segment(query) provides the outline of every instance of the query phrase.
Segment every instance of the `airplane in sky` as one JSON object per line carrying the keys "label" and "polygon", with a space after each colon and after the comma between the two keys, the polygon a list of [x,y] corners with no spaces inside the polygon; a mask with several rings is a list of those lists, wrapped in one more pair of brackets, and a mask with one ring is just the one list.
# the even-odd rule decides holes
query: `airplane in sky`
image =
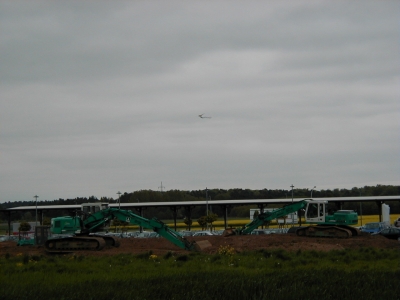
{"label": "airplane in sky", "polygon": [[204,113],[202,114],[200,114],[199,117],[203,119],[204,118],[210,118],[212,117],[208,117],[204,116],[203,118]]}

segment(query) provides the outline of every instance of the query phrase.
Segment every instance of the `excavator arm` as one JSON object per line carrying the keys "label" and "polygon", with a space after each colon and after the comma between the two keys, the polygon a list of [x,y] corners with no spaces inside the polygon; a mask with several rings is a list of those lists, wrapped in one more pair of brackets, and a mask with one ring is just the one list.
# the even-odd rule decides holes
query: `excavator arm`
{"label": "excavator arm", "polygon": [[308,202],[304,200],[299,202],[293,203],[278,209],[271,212],[265,212],[260,214],[251,222],[238,229],[228,229],[224,232],[223,236],[236,235],[242,235],[249,234],[255,229],[262,225],[266,222],[269,221],[286,216],[291,213],[295,212],[306,207]]}
{"label": "excavator arm", "polygon": [[117,219],[123,222],[126,222],[133,225],[137,225],[147,229],[151,229],[177,246],[183,249],[191,251],[199,251],[211,245],[208,241],[201,241],[198,243],[189,241],[178,233],[170,228],[164,223],[156,218],[147,219],[135,214],[129,210],[122,210],[114,208],[110,208],[101,210],[91,215],[84,220],[84,230],[88,233],[96,231],[96,228],[113,219]]}

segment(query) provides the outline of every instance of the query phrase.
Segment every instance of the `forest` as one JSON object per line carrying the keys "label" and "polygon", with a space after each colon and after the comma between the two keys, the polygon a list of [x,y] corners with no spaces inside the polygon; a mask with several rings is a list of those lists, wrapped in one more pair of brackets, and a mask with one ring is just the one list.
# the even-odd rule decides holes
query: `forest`
{"label": "forest", "polygon": [[[283,199],[292,197],[292,190],[276,189],[266,189],[256,190],[236,188],[234,189],[210,189],[186,191],[176,190],[163,191],[143,190],[131,192],[126,192],[120,195],[120,199],[103,197],[99,199],[95,196],[85,197],[78,197],[74,199],[65,199],[38,201],[36,206],[49,205],[68,205],[92,202],[102,202],[117,203],[119,199],[121,203],[162,202],[196,201],[209,199],[209,209],[220,217],[223,215],[221,207],[212,204],[212,200],[235,200],[258,199]],[[306,189],[293,189],[293,198],[310,198],[312,193],[312,198],[339,197],[376,196],[387,196],[400,195],[400,186],[386,185],[378,185],[374,186],[354,187],[351,189],[316,190]],[[366,215],[378,213],[378,208],[375,202],[365,202],[360,205],[360,203],[346,203],[344,209],[351,209]],[[173,219],[172,211],[167,209],[148,208],[143,211],[143,216],[147,218],[157,217],[162,220],[168,220]],[[228,217],[249,218],[249,208],[257,207],[253,205],[244,205],[231,208]],[[22,206],[35,206],[37,202],[33,199],[28,201],[23,201],[7,202],[0,204],[0,209]],[[26,212],[19,212],[12,215],[12,220],[24,220],[28,221],[34,218],[34,213]],[[390,206],[390,212],[395,215],[400,213],[400,201],[390,201],[386,203]],[[205,207],[196,207],[192,209],[192,218],[197,218],[206,214]],[[182,219],[186,217],[186,212],[184,208],[180,208],[177,212],[177,218]],[[59,216],[61,212],[53,211],[46,212],[46,217],[52,217]],[[0,219],[5,220],[4,214],[0,213]]]}

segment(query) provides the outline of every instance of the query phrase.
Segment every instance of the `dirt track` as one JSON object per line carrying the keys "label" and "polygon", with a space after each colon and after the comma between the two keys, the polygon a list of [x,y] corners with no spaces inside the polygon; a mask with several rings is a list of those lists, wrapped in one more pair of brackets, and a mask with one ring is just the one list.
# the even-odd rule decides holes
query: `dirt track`
{"label": "dirt track", "polygon": [[[257,235],[224,237],[220,236],[194,237],[187,239],[196,241],[207,240],[213,245],[202,252],[212,254],[217,252],[220,246],[225,245],[232,246],[237,252],[264,249],[275,249],[280,248],[288,251],[307,250],[323,251],[349,249],[357,249],[361,247],[370,247],[380,249],[400,249],[400,243],[396,240],[390,240],[380,236],[361,236],[348,239],[315,238],[299,237],[293,234],[275,234],[270,235]],[[104,256],[125,253],[130,253],[137,254],[152,251],[153,254],[162,255],[170,251],[177,253],[188,253],[163,238],[154,238],[144,239],[129,238],[125,239],[120,239],[120,248],[107,248],[100,251],[79,251],[74,254],[81,255]],[[16,242],[2,242],[0,245],[0,256],[4,256],[7,252],[12,256],[19,254],[38,255],[47,255],[43,247],[35,246],[16,246]]]}

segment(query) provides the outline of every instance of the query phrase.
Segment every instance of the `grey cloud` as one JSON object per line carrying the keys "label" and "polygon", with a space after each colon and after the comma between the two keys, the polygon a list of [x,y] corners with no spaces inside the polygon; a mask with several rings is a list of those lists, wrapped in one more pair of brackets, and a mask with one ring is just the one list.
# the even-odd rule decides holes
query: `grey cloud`
{"label": "grey cloud", "polygon": [[[199,3],[163,2],[90,2],[2,2],[1,23],[0,52],[3,58],[0,73],[0,137],[2,201],[21,200],[33,193],[40,193],[41,200],[94,195],[116,197],[115,192],[158,187],[160,180],[170,189],[224,188],[287,188],[292,183],[297,187],[318,186],[322,188],[397,182],[399,178],[398,101],[398,13],[396,1],[329,2],[321,1],[249,2],[245,5],[239,1]],[[213,117],[206,120],[197,117],[201,112]]]}

